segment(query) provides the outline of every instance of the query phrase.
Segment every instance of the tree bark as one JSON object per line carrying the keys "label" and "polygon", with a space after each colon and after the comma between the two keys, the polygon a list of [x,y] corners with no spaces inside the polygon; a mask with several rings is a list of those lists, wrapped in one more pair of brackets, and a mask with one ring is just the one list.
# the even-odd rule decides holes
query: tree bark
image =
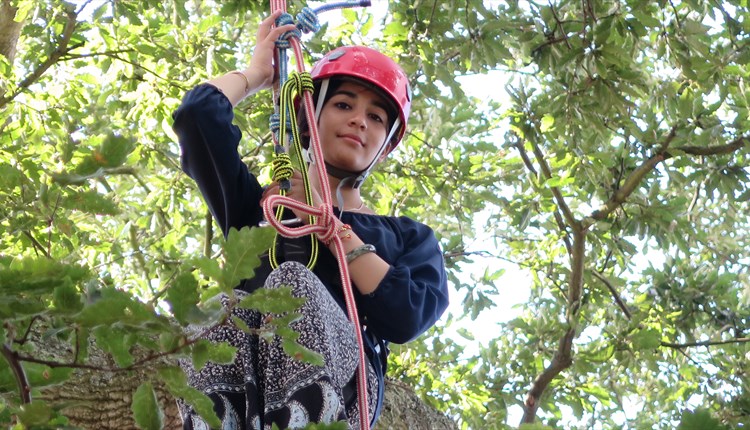
{"label": "tree bark", "polygon": [[[131,404],[133,394],[140,384],[149,380],[153,382],[164,416],[164,430],[179,430],[182,425],[174,398],[153,377],[153,369],[146,367],[130,372],[77,369],[69,380],[62,384],[42,389],[40,398],[54,405],[70,404],[63,412],[69,419],[71,425],[84,429],[109,430],[120,430],[137,429],[132,417]],[[425,403],[416,395],[411,387],[398,381],[387,380],[384,404],[381,416],[373,430],[405,429],[416,430],[458,430],[458,425],[448,417]],[[72,353],[69,345],[62,343],[58,344],[47,341],[39,351],[38,357],[50,360],[67,361]],[[103,353],[92,345],[87,363],[102,369],[117,367],[108,355]],[[175,364],[164,361],[153,365],[164,364]]]}
{"label": "tree bark", "polygon": [[9,63],[13,63],[15,56],[17,43],[23,24],[22,22],[16,22],[14,19],[17,11],[16,7],[11,6],[10,0],[0,0],[0,54],[6,57]]}
{"label": "tree bark", "polygon": [[411,387],[401,382],[393,380],[386,380],[386,388],[382,415],[372,430],[406,429],[413,430],[458,430],[458,425],[447,416],[427,404],[416,395]]}

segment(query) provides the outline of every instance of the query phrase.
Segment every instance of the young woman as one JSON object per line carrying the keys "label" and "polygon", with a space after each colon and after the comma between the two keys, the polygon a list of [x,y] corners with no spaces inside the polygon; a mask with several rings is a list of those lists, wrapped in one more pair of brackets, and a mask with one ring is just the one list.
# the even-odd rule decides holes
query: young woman
{"label": "young woman", "polygon": [[[209,332],[208,339],[228,342],[240,349],[232,365],[209,363],[197,372],[188,361],[183,363],[191,384],[209,395],[226,428],[252,429],[300,428],[311,422],[348,421],[351,428],[359,427],[356,375],[358,358],[355,330],[363,330],[368,361],[368,417],[371,424],[376,420],[382,404],[388,342],[404,343],[417,337],[435,323],[448,305],[447,283],[440,248],[431,228],[405,217],[379,216],[366,206],[360,196],[360,186],[371,170],[403,137],[411,102],[408,80],[401,68],[387,56],[366,47],[356,46],[335,49],[316,64],[311,72],[316,88],[317,123],[332,196],[339,195],[334,213],[352,229],[340,229],[362,326],[356,328],[347,319],[339,272],[332,244],[322,244],[317,263],[312,271],[306,268],[310,239],[284,240],[279,251],[285,262],[272,272],[267,264],[257,270],[255,278],[243,281],[237,288],[240,296],[261,287],[291,286],[295,295],[308,298],[294,327],[301,335],[298,342],[326,358],[323,367],[297,361],[285,354],[279,342],[260,339],[239,329],[231,321]],[[262,221],[262,200],[278,191],[278,184],[262,187],[237,154],[241,133],[233,123],[233,107],[248,95],[272,86],[274,75],[272,60],[275,39],[294,26],[271,27],[278,13],[260,23],[254,54],[247,69],[218,77],[189,91],[174,115],[174,129],[181,145],[183,170],[197,183],[215,219],[225,234],[233,227],[256,226]],[[180,404],[185,429],[208,429],[206,423],[185,404]],[[232,312],[249,327],[262,328],[265,316],[252,310],[236,309]],[[304,202],[303,184],[299,173],[293,175],[290,197]],[[310,169],[313,186],[320,188],[314,169]],[[315,192],[315,203],[322,202]]]}

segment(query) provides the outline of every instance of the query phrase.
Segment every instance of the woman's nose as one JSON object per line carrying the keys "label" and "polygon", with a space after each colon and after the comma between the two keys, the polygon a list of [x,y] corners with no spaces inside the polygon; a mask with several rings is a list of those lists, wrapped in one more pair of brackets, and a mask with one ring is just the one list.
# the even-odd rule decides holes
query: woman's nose
{"label": "woman's nose", "polygon": [[364,129],[366,129],[367,126],[365,118],[365,112],[353,111],[351,116],[349,120],[350,125],[351,125]]}

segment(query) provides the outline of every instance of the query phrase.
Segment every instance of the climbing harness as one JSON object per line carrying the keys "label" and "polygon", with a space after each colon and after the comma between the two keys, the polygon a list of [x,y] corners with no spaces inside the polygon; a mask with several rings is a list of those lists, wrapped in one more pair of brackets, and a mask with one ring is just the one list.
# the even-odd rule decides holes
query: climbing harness
{"label": "climbing harness", "polygon": [[[319,178],[323,203],[318,207],[314,207],[306,163],[303,159],[293,100],[295,92],[302,100],[310,134],[309,148],[315,160],[324,160],[318,133],[312,96],[313,89],[312,78],[304,69],[304,60],[299,40],[302,32],[313,32],[319,29],[317,13],[340,8],[371,5],[369,0],[363,1],[347,1],[324,5],[314,10],[306,6],[298,16],[297,29],[283,34],[276,43],[275,63],[279,77],[280,95],[274,88],[274,100],[278,100],[271,122],[274,146],[273,179],[279,182],[280,194],[268,197],[263,204],[263,210],[266,221],[275,228],[280,235],[289,238],[298,238],[311,235],[312,250],[308,268],[312,269],[317,259],[318,248],[316,236],[325,244],[334,244],[335,256],[338,262],[348,317],[355,327],[359,353],[359,364],[357,372],[357,384],[360,430],[370,429],[367,393],[367,361],[364,350],[364,343],[344,250],[342,239],[338,233],[348,228],[334,215],[328,179],[323,161],[314,163]],[[302,203],[286,196],[291,186],[290,180],[293,170],[291,158],[286,151],[290,131],[305,188],[306,203]],[[284,207],[308,214],[308,224],[291,228],[281,221]],[[274,25],[279,26],[295,23],[286,10],[286,0],[271,0],[271,12],[282,11],[281,15]],[[292,48],[296,60],[297,72],[290,75],[287,70],[287,51]],[[272,267],[278,267],[275,243],[269,253]]]}

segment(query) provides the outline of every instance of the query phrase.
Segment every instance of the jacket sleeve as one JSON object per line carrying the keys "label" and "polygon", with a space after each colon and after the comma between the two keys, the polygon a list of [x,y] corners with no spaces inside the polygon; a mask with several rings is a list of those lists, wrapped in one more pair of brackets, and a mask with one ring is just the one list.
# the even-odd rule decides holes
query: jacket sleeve
{"label": "jacket sleeve", "polygon": [[186,93],[181,104],[173,115],[173,128],[178,137],[181,150],[181,166],[185,173],[195,180],[211,212],[225,235],[231,227],[255,226],[262,218],[260,203],[262,188],[255,177],[240,158],[237,150],[241,135],[239,128],[232,123],[233,113],[231,104],[221,91],[209,84],[202,84]]}
{"label": "jacket sleeve", "polygon": [[385,340],[396,343],[404,343],[414,339],[432,326],[441,316],[448,305],[447,279],[442,252],[432,230],[424,225],[416,223],[400,233],[404,250],[391,262],[391,267],[375,291],[368,295],[360,296],[360,303],[366,317],[366,324],[376,335]]}

